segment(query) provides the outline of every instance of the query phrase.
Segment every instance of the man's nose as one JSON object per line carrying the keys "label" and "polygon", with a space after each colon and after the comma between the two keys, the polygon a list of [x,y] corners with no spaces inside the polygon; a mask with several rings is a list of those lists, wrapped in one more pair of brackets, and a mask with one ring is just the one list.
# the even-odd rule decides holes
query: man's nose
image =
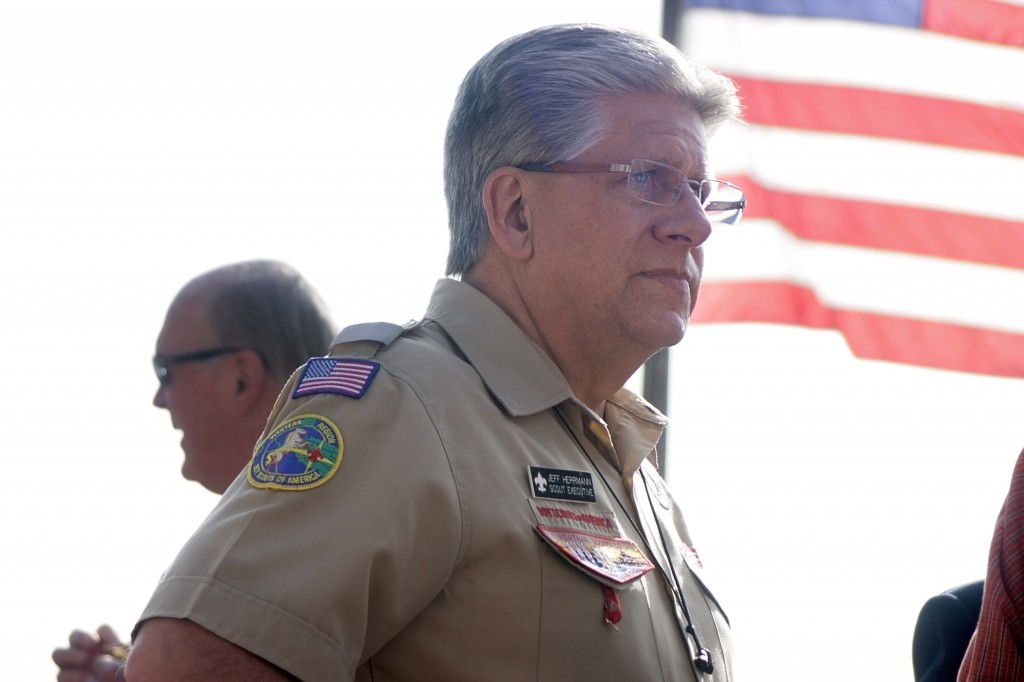
{"label": "man's nose", "polygon": [[685,192],[674,205],[666,207],[654,226],[655,236],[661,241],[683,241],[689,246],[698,246],[704,243],[711,234],[711,222],[696,196],[690,192]]}
{"label": "man's nose", "polygon": [[166,401],[165,396],[166,387],[161,384],[157,389],[152,402],[154,406],[159,408],[168,409]]}

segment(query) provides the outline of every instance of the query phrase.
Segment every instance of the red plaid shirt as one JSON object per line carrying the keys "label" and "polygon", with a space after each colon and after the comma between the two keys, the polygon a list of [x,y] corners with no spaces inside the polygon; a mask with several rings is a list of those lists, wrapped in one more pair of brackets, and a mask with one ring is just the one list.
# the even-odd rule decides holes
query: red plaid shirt
{"label": "red plaid shirt", "polygon": [[1024,680],[1024,451],[1016,462],[1008,494],[996,522],[990,552],[989,563],[978,626],[968,648],[958,676],[958,682],[986,682]]}

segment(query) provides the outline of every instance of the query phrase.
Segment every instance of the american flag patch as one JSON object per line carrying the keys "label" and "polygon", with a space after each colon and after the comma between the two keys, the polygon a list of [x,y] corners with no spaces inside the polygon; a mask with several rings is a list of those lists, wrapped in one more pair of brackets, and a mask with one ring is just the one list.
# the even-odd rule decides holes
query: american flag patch
{"label": "american flag patch", "polygon": [[335,358],[312,358],[308,362],[291,396],[297,398],[313,394],[330,393],[343,395],[359,399],[366,391],[379,368],[379,363],[371,360]]}

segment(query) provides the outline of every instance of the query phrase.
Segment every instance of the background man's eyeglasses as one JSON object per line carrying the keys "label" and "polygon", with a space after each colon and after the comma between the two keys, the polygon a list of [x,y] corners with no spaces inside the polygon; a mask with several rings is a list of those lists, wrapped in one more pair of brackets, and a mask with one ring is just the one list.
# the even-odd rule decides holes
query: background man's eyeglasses
{"label": "background man's eyeglasses", "polygon": [[152,360],[155,373],[161,386],[169,385],[171,379],[170,368],[174,365],[182,363],[205,361],[225,354],[237,352],[243,349],[236,347],[218,347],[179,354],[167,357],[155,355]]}
{"label": "background man's eyeglasses", "polygon": [[659,162],[643,159],[634,159],[628,164],[597,164],[570,162],[528,163],[519,166],[522,170],[538,172],[563,173],[597,173],[610,172],[627,174],[627,192],[632,196],[647,203],[669,206],[676,204],[686,187],[696,196],[711,221],[732,224],[738,222],[746,205],[746,200],[743,191],[737,186],[727,182],[713,179],[693,180],[676,168]]}

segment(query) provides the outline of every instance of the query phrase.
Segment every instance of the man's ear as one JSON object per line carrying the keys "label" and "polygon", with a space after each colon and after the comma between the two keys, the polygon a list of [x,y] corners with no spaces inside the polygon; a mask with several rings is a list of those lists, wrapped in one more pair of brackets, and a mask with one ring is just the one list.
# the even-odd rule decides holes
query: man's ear
{"label": "man's ear", "polygon": [[490,233],[502,253],[515,260],[527,260],[532,254],[533,244],[529,221],[529,214],[524,198],[523,171],[510,166],[504,166],[493,171],[484,183],[483,200]]}
{"label": "man's ear", "polygon": [[242,349],[234,354],[235,362],[235,394],[237,405],[244,414],[262,401],[264,392],[269,376],[268,371],[261,356],[256,351],[249,349]]}

